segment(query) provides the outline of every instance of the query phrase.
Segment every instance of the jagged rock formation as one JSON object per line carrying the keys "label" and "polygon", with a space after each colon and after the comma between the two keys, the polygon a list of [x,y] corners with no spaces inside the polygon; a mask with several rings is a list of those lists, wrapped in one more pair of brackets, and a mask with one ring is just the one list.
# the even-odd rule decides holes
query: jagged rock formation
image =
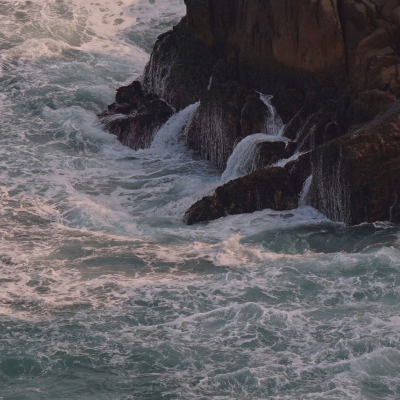
{"label": "jagged rock formation", "polygon": [[152,141],[154,134],[159,127],[166,123],[169,118],[173,115],[173,110],[166,102],[161,100],[156,96],[152,94],[144,94],[140,82],[134,82],[130,85],[117,90],[116,103],[110,105],[108,110],[100,114],[106,128],[112,133],[125,145],[137,150],[137,149],[149,147]]}
{"label": "jagged rock formation", "polygon": [[[398,170],[400,159],[397,100],[400,95],[400,0],[185,0],[188,15],[173,29],[159,38],[141,81],[119,90],[115,104],[103,115],[105,123],[125,143],[135,148],[147,146],[156,128],[165,122],[170,114],[200,100],[201,104],[187,129],[187,145],[223,169],[237,142],[251,134],[268,131],[271,110],[260,98],[259,92],[274,95],[273,103],[286,126],[283,135],[292,141],[289,152],[310,152],[280,171],[270,167],[218,189],[214,197],[206,199],[193,207],[186,216],[187,221],[193,223],[239,212],[249,212],[263,208],[286,209],[297,205],[291,194],[298,196],[305,180],[312,172],[313,180],[308,198],[309,203],[333,219],[351,224],[381,220],[400,222],[397,200],[399,191]],[[271,166],[281,154],[267,146],[260,156],[259,167]],[[263,196],[253,196],[262,187]],[[288,166],[297,173],[287,172]]]}

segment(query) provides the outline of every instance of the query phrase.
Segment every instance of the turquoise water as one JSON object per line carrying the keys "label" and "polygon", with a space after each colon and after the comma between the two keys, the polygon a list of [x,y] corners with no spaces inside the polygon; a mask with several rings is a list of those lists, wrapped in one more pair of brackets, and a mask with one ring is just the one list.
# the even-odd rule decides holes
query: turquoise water
{"label": "turquoise water", "polygon": [[296,400],[301,399],[400,399],[400,228],[384,223],[347,228],[329,221],[311,207],[283,213],[267,211],[230,218],[189,228],[180,221],[184,212],[192,202],[210,191],[221,179],[220,171],[174,143],[136,152],[122,146],[99,126],[96,115],[112,101],[115,89],[141,73],[154,38],[181,17],[185,9],[179,0],[126,1],[0,0],[0,400],[67,400],[252,399]]}

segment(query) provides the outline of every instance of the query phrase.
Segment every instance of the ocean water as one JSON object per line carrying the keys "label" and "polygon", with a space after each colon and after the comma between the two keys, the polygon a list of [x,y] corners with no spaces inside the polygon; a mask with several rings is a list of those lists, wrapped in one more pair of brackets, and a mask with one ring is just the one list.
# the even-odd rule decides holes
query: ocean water
{"label": "ocean water", "polygon": [[141,74],[154,39],[185,14],[182,0],[0,0],[0,400],[195,400],[263,399],[286,400],[400,399],[400,229],[385,222],[349,228],[331,222],[307,206],[291,212],[266,211],[229,218],[188,228],[180,221],[186,209],[221,181],[221,173],[177,143],[176,133],[197,105],[175,117],[161,130],[151,149],[136,152],[120,145],[114,137],[103,131],[95,115],[112,102],[116,88]]}

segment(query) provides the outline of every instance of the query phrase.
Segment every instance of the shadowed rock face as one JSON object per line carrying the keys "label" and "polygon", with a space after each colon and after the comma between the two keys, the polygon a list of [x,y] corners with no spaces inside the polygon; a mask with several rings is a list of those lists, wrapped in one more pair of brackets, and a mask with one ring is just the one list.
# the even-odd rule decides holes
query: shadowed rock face
{"label": "shadowed rock face", "polygon": [[345,50],[342,30],[336,0],[308,0],[302,1],[290,0],[185,0],[188,10],[188,30],[197,40],[206,44],[210,47],[218,45],[228,46],[228,52],[238,54],[239,63],[264,70],[274,68],[291,68],[309,72],[325,72],[330,69],[343,68],[345,60]]}
{"label": "shadowed rock face", "polygon": [[192,39],[188,31],[186,18],[183,18],[181,22],[171,31],[164,34],[159,37],[155,45],[150,61],[146,67],[145,72],[142,78],[142,85],[146,93],[151,93],[166,101],[175,111],[179,111],[192,104],[198,101],[201,92],[208,84],[209,79],[214,62],[213,51],[201,42]]}
{"label": "shadowed rock face", "polygon": [[[273,103],[286,126],[283,135],[292,141],[284,149],[282,143],[268,143],[261,146],[255,165],[266,170],[230,183],[192,208],[186,218],[191,223],[210,220],[230,213],[249,212],[264,208],[285,209],[296,206],[296,200],[312,168],[314,178],[308,198],[310,203],[334,220],[355,224],[365,221],[386,220],[400,223],[400,215],[397,209],[399,152],[397,132],[399,108],[396,104],[400,95],[400,0],[185,0],[187,15],[173,30],[159,37],[148,65],[140,81],[118,91],[116,101],[102,117],[107,127],[124,143],[134,148],[149,146],[154,132],[172,113],[200,100],[200,104],[187,128],[187,146],[223,169],[236,144],[244,137],[259,132],[267,133],[270,110],[261,99],[259,92],[274,96]],[[289,157],[295,152],[309,152],[279,171],[270,166],[281,158]]]}
{"label": "shadowed rock face", "polygon": [[364,126],[355,132],[328,143],[316,149],[312,154],[313,181],[310,192],[310,204],[334,220],[344,222],[350,225],[359,224],[363,222],[386,221],[400,222],[400,102],[397,101],[385,111],[378,115],[375,120]]}
{"label": "shadowed rock face", "polygon": [[[239,85],[235,82],[228,82],[223,84],[213,83],[209,90],[204,91],[199,109],[192,120],[188,129],[187,143],[189,147],[199,151],[204,158],[213,161],[219,168],[224,169],[227,161],[232,152],[235,144],[242,136],[241,116],[243,107],[245,106],[248,93],[248,89],[243,85]],[[261,119],[264,120],[264,114]]]}
{"label": "shadowed rock face", "polygon": [[398,51],[399,44],[400,4],[398,0],[235,0],[185,0],[188,10],[188,32],[199,42],[205,43],[209,47],[221,45],[227,48],[228,57],[236,55],[239,65],[259,69],[264,76],[266,71],[287,75],[289,71],[295,74],[309,74],[341,77],[350,75],[354,79],[350,82],[357,92],[374,89],[398,94],[399,88],[398,74],[396,70],[399,62]]}

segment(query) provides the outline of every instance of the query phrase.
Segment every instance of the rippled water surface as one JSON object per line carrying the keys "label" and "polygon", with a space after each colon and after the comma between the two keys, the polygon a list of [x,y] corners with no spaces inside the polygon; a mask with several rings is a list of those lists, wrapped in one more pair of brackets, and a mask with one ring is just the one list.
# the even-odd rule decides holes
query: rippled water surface
{"label": "rippled water surface", "polygon": [[34,0],[28,1],[0,0],[0,400],[63,400],[256,399],[400,399],[400,228],[385,223],[348,228],[332,223],[310,207],[288,213],[264,212],[227,218],[207,225],[187,227],[180,220],[188,206],[220,181],[220,172],[175,143],[135,152],[119,144],[114,137],[103,131],[95,116],[112,101],[115,89],[141,73],[155,38],[185,14],[181,0]]}

